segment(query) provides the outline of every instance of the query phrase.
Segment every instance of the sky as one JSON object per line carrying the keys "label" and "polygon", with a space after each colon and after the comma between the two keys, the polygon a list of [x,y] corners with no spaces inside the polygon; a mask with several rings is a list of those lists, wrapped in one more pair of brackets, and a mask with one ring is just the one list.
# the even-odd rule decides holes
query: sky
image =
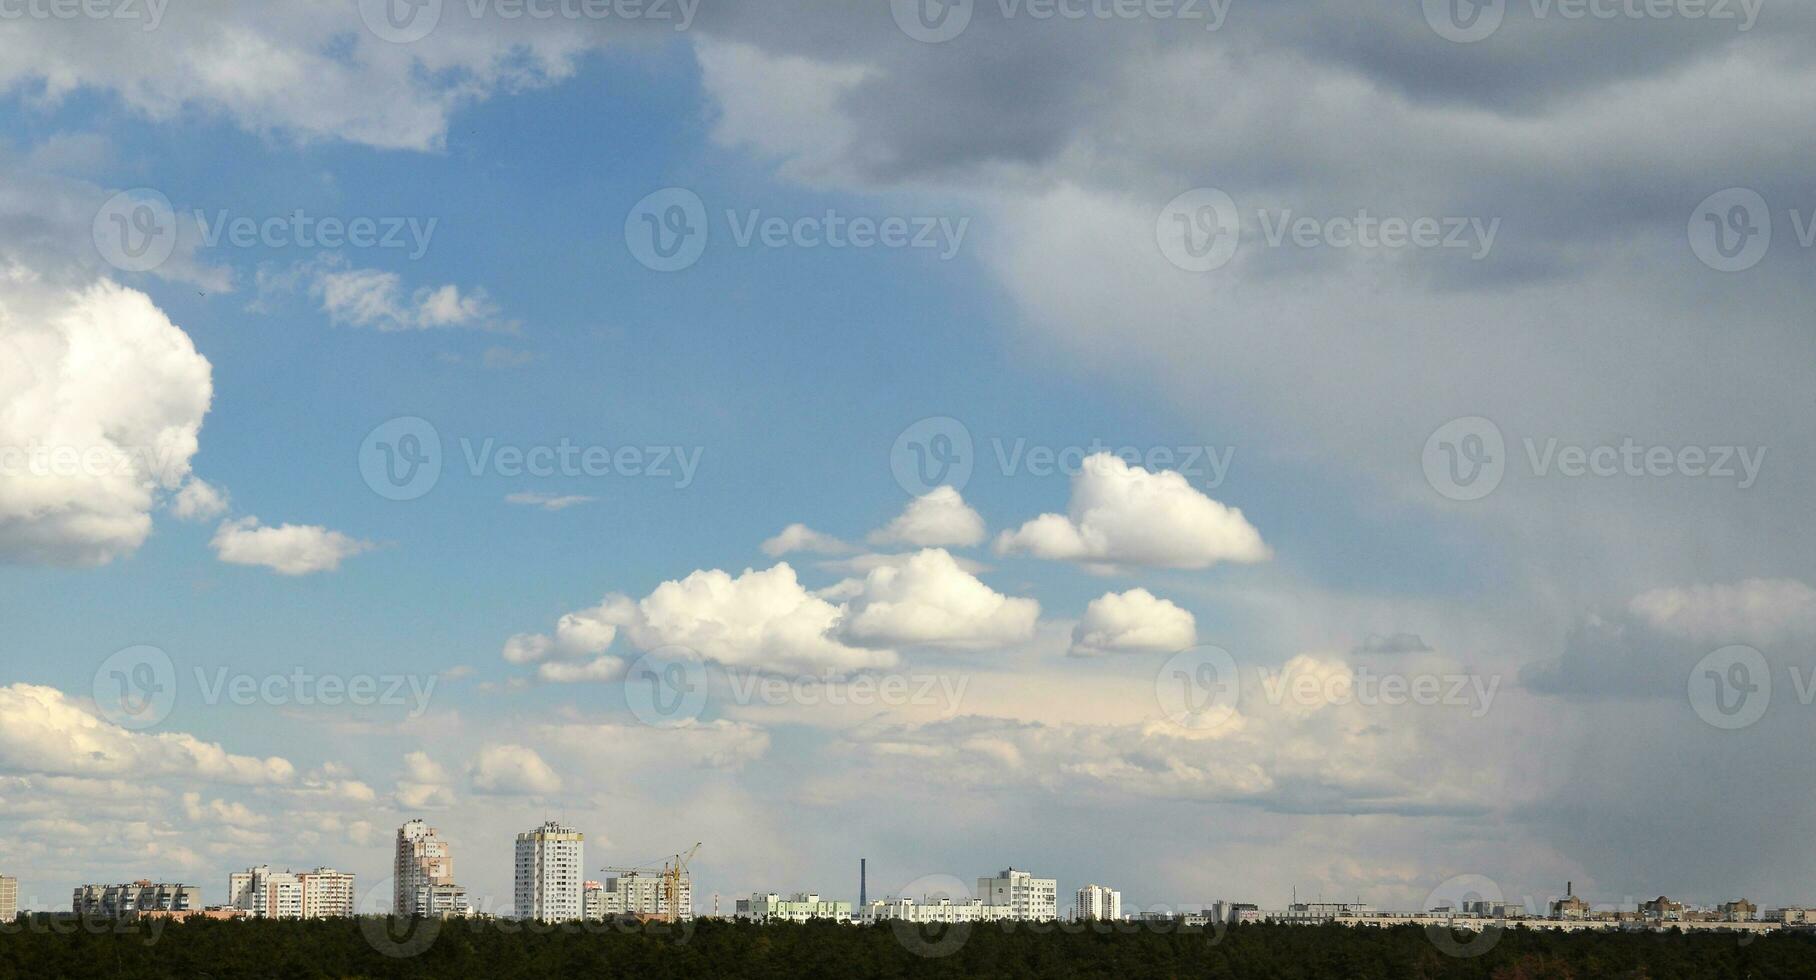
{"label": "sky", "polygon": [[365,0],[268,9],[208,2],[0,3],[0,864],[29,908],[64,909],[73,885],[143,879],[190,882],[221,902],[229,872],[257,865],[354,871],[365,909],[388,904],[392,835],[412,817],[440,828],[476,905],[509,911],[513,836],[554,818],[586,832],[588,868],[647,866],[693,846],[696,906],[770,890],[856,899],[862,857],[873,899],[1014,868],[1121,889],[1127,908],[1322,897],[1414,909],[1461,878],[1540,906],[1570,882],[1591,901],[1816,902],[1815,792],[1803,750],[1816,730],[1816,524],[1811,523],[1816,283],[1816,11],[1790,2],[1659,3],[987,0],[808,3]]}

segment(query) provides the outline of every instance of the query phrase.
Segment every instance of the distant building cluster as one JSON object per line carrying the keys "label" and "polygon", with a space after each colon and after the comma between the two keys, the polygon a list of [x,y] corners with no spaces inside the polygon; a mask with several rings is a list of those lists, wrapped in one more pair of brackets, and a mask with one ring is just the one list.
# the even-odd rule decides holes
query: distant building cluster
{"label": "distant building cluster", "polygon": [[[1475,931],[1511,926],[1559,930],[1667,930],[1761,933],[1784,929],[1816,930],[1816,908],[1789,906],[1764,911],[1745,897],[1700,907],[1664,896],[1623,904],[1592,905],[1566,883],[1564,895],[1532,909],[1519,902],[1477,899],[1415,911],[1383,911],[1363,902],[1296,902],[1272,911],[1255,904],[1220,900],[1199,911],[1126,911],[1119,889],[1091,882],[1072,893],[1071,921],[1209,928],[1248,924],[1377,926],[1416,925]],[[695,851],[675,855],[660,867],[611,867],[601,881],[586,878],[584,833],[551,820],[515,836],[514,917],[552,923],[630,918],[681,921],[694,918],[692,882],[686,865]],[[145,917],[290,920],[349,918],[358,915],[354,874],[325,867],[293,872],[260,865],[230,874],[225,904],[205,907],[197,885],[145,880],[76,886],[71,897],[74,915],[123,921]],[[736,900],[734,918],[755,923],[932,924],[1056,921],[1059,917],[1057,880],[1011,867],[977,880],[972,894],[904,895],[868,900],[867,862],[860,861],[859,906],[811,892],[758,892]],[[411,820],[399,827],[395,840],[393,914],[416,917],[464,917],[476,914],[464,888],[455,881],[452,846],[423,820]],[[18,917],[19,882],[0,874],[0,924]]]}

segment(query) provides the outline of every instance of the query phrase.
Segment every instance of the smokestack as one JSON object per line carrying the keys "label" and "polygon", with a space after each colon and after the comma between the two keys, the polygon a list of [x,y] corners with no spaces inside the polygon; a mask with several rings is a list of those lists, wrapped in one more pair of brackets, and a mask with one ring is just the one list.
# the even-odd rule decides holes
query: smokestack
{"label": "smokestack", "polygon": [[1573,894],[1573,881],[1567,881],[1567,889],[1566,896],[1570,898]]}
{"label": "smokestack", "polygon": [[859,908],[862,909],[867,905],[867,859],[861,857],[860,862],[860,895]]}

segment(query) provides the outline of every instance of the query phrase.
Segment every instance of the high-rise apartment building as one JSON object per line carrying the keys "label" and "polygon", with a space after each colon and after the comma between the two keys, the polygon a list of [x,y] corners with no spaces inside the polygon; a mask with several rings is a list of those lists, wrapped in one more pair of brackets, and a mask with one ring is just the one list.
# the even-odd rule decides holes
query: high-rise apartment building
{"label": "high-rise apartment building", "polygon": [[[599,918],[628,914],[667,917],[669,907],[663,875],[657,873],[645,874],[630,872],[614,877],[607,878],[598,893],[597,904]],[[693,917],[691,877],[684,872],[678,879],[677,918],[685,920]]]}
{"label": "high-rise apartment building", "polygon": [[1102,920],[1114,921],[1122,919],[1120,891],[1104,886],[1089,884],[1078,890],[1076,894],[1073,915],[1076,920]]}
{"label": "high-rise apartment building", "polygon": [[514,908],[518,918],[547,922],[580,921],[585,911],[583,900],[584,868],[584,834],[552,821],[516,837]]}
{"label": "high-rise apartment building", "polygon": [[1035,878],[1027,872],[1009,868],[994,877],[977,878],[976,897],[987,905],[1008,907],[1007,918],[1018,920],[1049,921],[1057,919],[1056,879]]}
{"label": "high-rise apartment building", "polygon": [[254,918],[285,919],[341,918],[354,916],[354,875],[322,867],[310,872],[273,872],[267,865],[230,874],[228,905],[249,912]]}
{"label": "high-rise apartment building", "polygon": [[0,875],[0,923],[11,923],[17,919],[18,911],[18,884],[16,878],[10,876]]}
{"label": "high-rise apartment building", "polygon": [[470,911],[464,889],[453,882],[453,861],[449,844],[421,820],[411,820],[400,827],[397,835],[394,865],[394,914],[401,916],[430,916],[465,915]]}

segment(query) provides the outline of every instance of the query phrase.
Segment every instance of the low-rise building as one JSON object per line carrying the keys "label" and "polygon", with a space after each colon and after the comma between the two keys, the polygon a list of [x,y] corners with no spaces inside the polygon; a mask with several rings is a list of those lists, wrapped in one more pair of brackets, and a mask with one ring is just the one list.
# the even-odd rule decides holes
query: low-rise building
{"label": "low-rise building", "polygon": [[866,924],[890,921],[900,921],[918,924],[937,923],[969,923],[1002,921],[1014,919],[1010,905],[990,905],[977,898],[957,902],[944,898],[934,901],[917,901],[906,898],[871,901],[861,912],[862,921]]}
{"label": "low-rise building", "polygon": [[94,884],[79,886],[73,890],[72,909],[78,916],[119,919],[147,912],[183,912],[200,911],[203,905],[200,890],[197,886],[169,883],[152,883],[146,879],[132,883],[112,885]]}
{"label": "low-rise building", "polygon": [[796,893],[784,899],[777,893],[754,893],[750,898],[736,900],[735,918],[761,923],[780,921],[802,923],[814,920],[828,920],[848,924],[852,919],[850,903],[823,899],[816,893]]}
{"label": "low-rise building", "polygon": [[1736,922],[1751,921],[1757,917],[1758,911],[1757,906],[1743,898],[1732,902],[1723,903],[1718,906],[1717,913],[1721,921]]}

